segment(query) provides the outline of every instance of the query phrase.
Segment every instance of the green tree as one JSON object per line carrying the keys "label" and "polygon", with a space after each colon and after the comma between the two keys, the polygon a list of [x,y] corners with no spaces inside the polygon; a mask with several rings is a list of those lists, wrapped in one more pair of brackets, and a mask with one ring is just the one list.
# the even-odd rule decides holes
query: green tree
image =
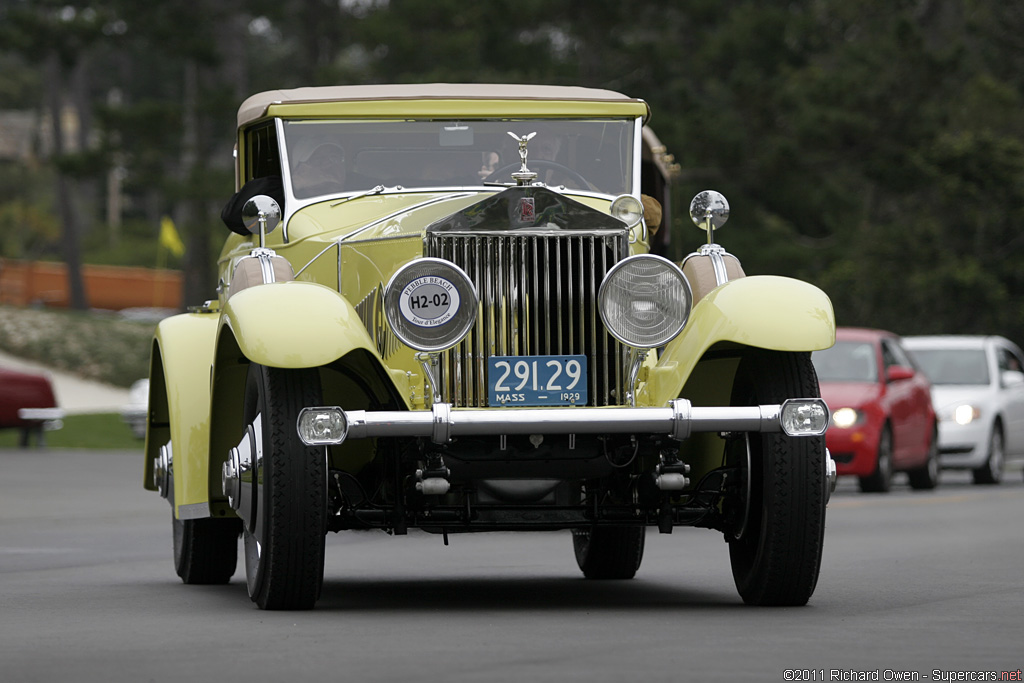
{"label": "green tree", "polygon": [[[106,18],[102,5],[83,2],[40,0],[32,3],[14,2],[0,11],[1,38],[3,46],[39,69],[45,86],[42,93],[49,124],[50,145],[49,156],[55,169],[54,190],[63,228],[61,241],[63,258],[67,266],[70,306],[75,309],[88,308],[81,272],[80,237],[88,216],[86,191],[93,187],[92,180],[96,171],[95,161],[91,154],[91,104],[88,99],[91,59],[94,45],[101,39]],[[70,140],[66,119],[70,111],[77,126],[76,140]]]}
{"label": "green tree", "polygon": [[[985,331],[1024,339],[1024,312],[1013,303],[1024,296],[1024,240],[1018,228],[1024,218],[1024,38],[1024,10],[1013,3],[951,0],[666,0],[500,0],[471,4],[442,0],[168,0],[162,3],[7,0],[0,8],[0,67],[0,91],[22,106],[42,106],[47,55],[58,54],[61,76],[69,85],[60,92],[101,135],[103,155],[98,158],[55,157],[50,168],[83,189],[114,167],[124,168],[127,215],[150,226],[154,242],[160,214],[171,213],[186,241],[187,303],[198,303],[212,291],[212,253],[219,241],[218,211],[232,190],[231,148],[236,107],[250,94],[268,89],[327,84],[448,81],[576,84],[617,90],[650,102],[653,126],[683,169],[674,191],[673,249],[680,256],[703,241],[683,210],[696,192],[713,187],[729,197],[734,217],[718,239],[741,258],[748,273],[786,274],[816,282],[831,295],[840,324],[887,327],[901,333]],[[83,202],[71,218],[90,215],[90,203]],[[38,205],[38,191],[18,206]]]}

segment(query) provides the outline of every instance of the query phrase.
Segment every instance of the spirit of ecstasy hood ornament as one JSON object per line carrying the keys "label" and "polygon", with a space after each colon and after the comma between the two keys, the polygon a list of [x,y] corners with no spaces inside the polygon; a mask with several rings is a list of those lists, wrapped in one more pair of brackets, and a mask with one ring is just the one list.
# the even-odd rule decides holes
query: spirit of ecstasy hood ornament
{"label": "spirit of ecstasy hood ornament", "polygon": [[521,166],[520,170],[511,174],[511,177],[516,180],[518,186],[523,186],[528,185],[538,177],[536,173],[529,170],[526,163],[528,151],[527,150],[527,143],[536,135],[535,131],[520,137],[508,130],[508,135],[519,142],[519,154],[521,161]]}

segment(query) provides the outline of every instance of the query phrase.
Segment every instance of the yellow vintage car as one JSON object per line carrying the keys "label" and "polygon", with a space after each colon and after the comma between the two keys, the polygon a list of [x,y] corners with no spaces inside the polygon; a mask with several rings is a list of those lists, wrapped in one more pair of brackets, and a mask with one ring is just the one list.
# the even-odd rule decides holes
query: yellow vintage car
{"label": "yellow vintage car", "polygon": [[671,224],[668,188],[671,160],[647,125],[650,111],[645,101],[606,90],[535,85],[439,84],[314,87],[258,93],[240,105],[235,153],[237,188],[223,215],[231,232],[220,255],[217,298],[160,324],[153,340],[144,483],[172,505],[175,569],[186,584],[228,583],[236,569],[240,536],[249,596],[262,609],[311,609],[321,593],[327,532],[376,529],[401,537],[410,527],[444,535],[469,532],[565,530],[584,578],[632,579],[641,564],[646,530],[693,526],[718,530],[729,543],[733,576],[744,603],[800,606],[812,595],[820,568],[826,506],[836,475],[822,438],[829,420],[809,354],[834,344],[835,326],[831,302],[817,287],[783,276],[745,276],[738,260],[715,241],[730,211],[723,195],[705,190],[690,205],[695,251],[679,264],[659,255],[659,227]]}

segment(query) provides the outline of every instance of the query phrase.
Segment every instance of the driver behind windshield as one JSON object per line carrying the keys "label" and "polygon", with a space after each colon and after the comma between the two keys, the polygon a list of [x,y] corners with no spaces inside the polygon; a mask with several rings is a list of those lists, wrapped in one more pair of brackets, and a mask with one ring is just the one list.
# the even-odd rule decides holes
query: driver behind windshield
{"label": "driver behind windshield", "polygon": [[315,148],[306,159],[298,162],[292,170],[293,193],[298,199],[339,192],[344,189],[346,173],[344,148],[334,143],[324,143]]}
{"label": "driver behind windshield", "polygon": [[[542,131],[528,146],[529,155],[527,161],[528,167],[531,158],[536,160],[554,162],[558,162],[558,155],[562,145],[561,138],[550,133]],[[538,173],[538,180],[548,185],[563,184],[567,181],[565,174],[550,166],[542,165],[540,169],[535,169]]]}

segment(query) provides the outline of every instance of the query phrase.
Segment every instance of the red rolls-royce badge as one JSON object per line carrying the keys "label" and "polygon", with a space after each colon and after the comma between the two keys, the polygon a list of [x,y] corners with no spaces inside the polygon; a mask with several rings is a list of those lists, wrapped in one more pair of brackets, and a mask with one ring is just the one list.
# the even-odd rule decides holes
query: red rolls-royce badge
{"label": "red rolls-royce badge", "polygon": [[531,222],[536,218],[534,197],[524,197],[520,198],[519,207],[519,220],[522,222]]}

